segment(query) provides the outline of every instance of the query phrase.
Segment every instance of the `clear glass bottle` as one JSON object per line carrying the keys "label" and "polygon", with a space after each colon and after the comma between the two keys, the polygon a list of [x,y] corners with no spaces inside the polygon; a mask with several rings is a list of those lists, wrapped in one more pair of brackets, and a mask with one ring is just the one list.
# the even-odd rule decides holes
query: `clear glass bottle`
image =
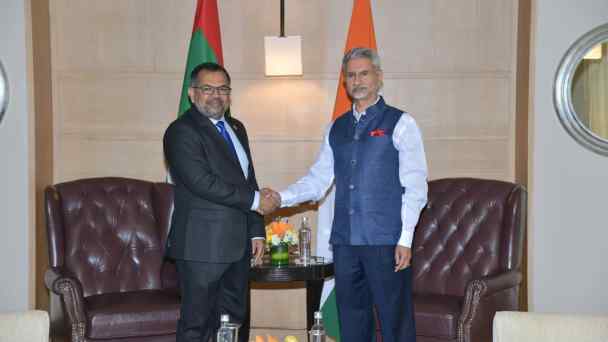
{"label": "clear glass bottle", "polygon": [[309,337],[308,341],[311,342],[325,342],[326,340],[326,335],[322,320],[322,314],[319,310],[314,313],[314,323],[309,332]]}
{"label": "clear glass bottle", "polygon": [[229,315],[225,314],[222,314],[220,320],[220,326],[217,332],[217,342],[238,342],[238,330],[241,325],[234,323],[230,323]]}
{"label": "clear glass bottle", "polygon": [[299,252],[300,262],[305,265],[309,265],[311,258],[311,252],[312,232],[307,216],[303,216],[302,219],[300,228],[298,234]]}

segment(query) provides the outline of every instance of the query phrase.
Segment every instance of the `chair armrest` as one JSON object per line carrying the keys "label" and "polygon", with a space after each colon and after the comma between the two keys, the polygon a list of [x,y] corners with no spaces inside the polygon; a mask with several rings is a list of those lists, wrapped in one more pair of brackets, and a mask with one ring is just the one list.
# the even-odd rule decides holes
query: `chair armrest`
{"label": "chair armrest", "polygon": [[497,312],[493,321],[493,341],[519,341],[523,342],[538,341],[567,342],[576,341],[608,341],[608,315],[567,314],[520,312],[514,312],[505,311],[501,312]]}
{"label": "chair armrest", "polygon": [[490,276],[478,279],[471,281],[467,288],[467,292],[471,290],[479,291],[480,295],[485,296],[491,295],[496,292],[511,288],[520,284],[522,280],[521,272],[517,271],[510,271],[494,276]]}
{"label": "chair armrest", "polygon": [[45,274],[45,283],[48,289],[60,296],[68,321],[70,332],[72,337],[71,341],[84,341],[86,322],[86,317],[84,307],[84,300],[82,286],[79,280],[65,272],[62,268],[56,267],[50,267]]}
{"label": "chair armrest", "polygon": [[487,341],[491,341],[492,320],[496,311],[503,311],[507,310],[512,311],[519,309],[518,302],[519,286],[522,280],[522,274],[518,271],[513,270],[501,274],[472,280],[467,286],[461,315],[458,326],[458,337],[459,341],[475,342]]}
{"label": "chair armrest", "polygon": [[49,317],[47,311],[33,310],[25,311],[9,313],[0,313],[0,341],[28,341],[49,342]]}

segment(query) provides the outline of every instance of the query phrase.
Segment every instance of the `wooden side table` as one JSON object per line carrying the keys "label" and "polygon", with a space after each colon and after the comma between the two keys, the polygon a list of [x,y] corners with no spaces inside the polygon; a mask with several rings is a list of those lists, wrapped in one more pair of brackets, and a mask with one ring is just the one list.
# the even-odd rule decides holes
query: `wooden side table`
{"label": "wooden side table", "polygon": [[251,267],[249,275],[249,280],[255,282],[262,282],[281,283],[297,281],[304,281],[306,287],[307,331],[311,328],[314,322],[314,312],[319,310],[324,280],[334,275],[334,267],[333,263],[327,263],[313,264],[305,266],[294,263],[290,260],[289,265],[280,267],[272,266],[266,259],[262,265]]}

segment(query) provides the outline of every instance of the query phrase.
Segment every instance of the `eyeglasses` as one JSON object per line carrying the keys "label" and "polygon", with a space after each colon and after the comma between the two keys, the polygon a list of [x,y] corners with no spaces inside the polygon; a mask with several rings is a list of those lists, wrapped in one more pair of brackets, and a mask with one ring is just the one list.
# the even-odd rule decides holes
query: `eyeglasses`
{"label": "eyeglasses", "polygon": [[207,95],[211,95],[217,92],[220,95],[230,95],[231,91],[231,88],[227,86],[223,86],[215,87],[207,85],[203,85],[205,86],[192,86],[191,88],[197,89],[201,91],[203,94]]}

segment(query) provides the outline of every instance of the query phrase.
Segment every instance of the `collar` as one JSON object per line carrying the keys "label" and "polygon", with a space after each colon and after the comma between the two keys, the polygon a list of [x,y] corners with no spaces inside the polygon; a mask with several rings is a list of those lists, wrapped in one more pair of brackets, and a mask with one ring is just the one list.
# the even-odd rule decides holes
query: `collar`
{"label": "collar", "polygon": [[359,112],[356,110],[356,106],[353,102],[352,109],[354,117],[355,115],[355,120],[358,121],[359,121],[362,116],[365,115],[366,115],[367,110],[373,106],[375,106],[380,100],[381,96],[378,95],[375,102],[364,110],[365,111]]}
{"label": "collar", "polygon": [[361,112],[356,111],[356,106],[353,102],[352,109],[352,113],[354,117],[356,122],[358,122],[363,116],[367,115],[368,111],[370,114],[374,114],[380,109],[377,107],[381,107],[384,103],[382,96],[378,95],[376,101],[371,105]]}
{"label": "collar", "polygon": [[215,126],[218,122],[223,121],[225,125],[228,125],[227,121],[225,120],[225,116],[223,116],[218,120],[219,119],[210,118],[209,116],[209,119]]}

